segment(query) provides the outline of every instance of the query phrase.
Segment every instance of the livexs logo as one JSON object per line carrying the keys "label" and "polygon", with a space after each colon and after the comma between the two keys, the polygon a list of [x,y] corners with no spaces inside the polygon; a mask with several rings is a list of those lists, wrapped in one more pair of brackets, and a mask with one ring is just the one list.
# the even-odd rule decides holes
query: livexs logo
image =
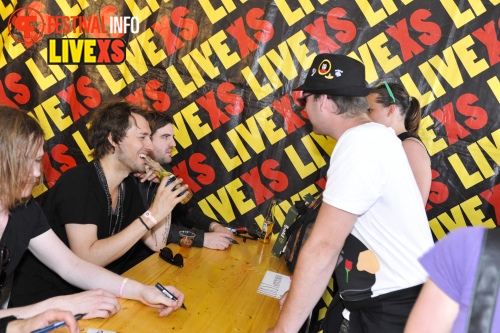
{"label": "livexs logo", "polygon": [[[47,39],[47,63],[52,64],[119,64],[125,61],[126,55],[126,42],[121,37],[127,33],[139,33],[139,19],[134,16],[114,16],[108,15],[100,17],[96,15],[87,16],[54,16],[46,14],[28,6],[17,9],[9,18],[8,29],[11,36],[17,43],[24,44],[27,49],[42,39],[44,35],[62,35],[58,37],[51,37]],[[107,5],[106,13],[116,13],[116,8]]]}
{"label": "livexs logo", "polygon": [[62,39],[48,39],[48,64],[116,64],[121,63],[125,60],[126,50],[126,44],[124,40],[119,38],[111,39],[64,38]]}

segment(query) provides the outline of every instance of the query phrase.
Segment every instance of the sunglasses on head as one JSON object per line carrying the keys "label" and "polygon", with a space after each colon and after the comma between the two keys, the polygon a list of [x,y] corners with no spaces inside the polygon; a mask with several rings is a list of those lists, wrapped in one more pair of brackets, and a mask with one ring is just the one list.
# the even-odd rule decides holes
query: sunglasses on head
{"label": "sunglasses on head", "polygon": [[183,267],[183,259],[182,255],[178,252],[174,257],[172,250],[167,247],[163,247],[165,248],[161,249],[159,254],[160,258],[169,263],[175,266],[179,267]]}
{"label": "sunglasses on head", "polygon": [[304,108],[306,105],[307,101],[307,97],[312,96],[310,95],[315,95],[312,93],[306,93],[301,96],[303,97],[297,98],[297,100],[298,104],[302,107]]}

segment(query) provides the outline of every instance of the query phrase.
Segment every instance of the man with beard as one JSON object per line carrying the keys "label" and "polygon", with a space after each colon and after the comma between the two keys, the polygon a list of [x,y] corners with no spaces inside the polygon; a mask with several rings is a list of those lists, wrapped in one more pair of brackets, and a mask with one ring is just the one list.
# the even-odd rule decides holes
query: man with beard
{"label": "man with beard", "polygon": [[[177,205],[172,213],[172,223],[168,238],[166,233],[163,234],[162,243],[179,243],[179,231],[184,230],[194,231],[196,235],[193,246],[222,250],[226,249],[231,244],[229,240],[233,238],[232,232],[219,223],[210,219],[201,212],[199,208],[189,203]],[[160,163],[165,170],[171,170],[170,164],[172,161],[172,152],[176,145],[174,138],[173,118],[168,113],[153,111],[146,114],[152,129],[152,134],[151,138],[153,146],[152,156],[156,162]],[[146,207],[155,199],[155,194],[158,188],[158,183],[146,181],[146,179],[151,173],[141,174],[142,177],[139,186]]]}
{"label": "man with beard", "polygon": [[[94,148],[92,162],[80,165],[66,171],[48,192],[43,208],[52,228],[57,235],[72,251],[85,260],[106,268],[118,274],[122,273],[150,255],[151,251],[158,251],[166,245],[160,241],[161,234],[166,226],[166,218],[177,203],[184,199],[187,186],[183,185],[174,191],[175,186],[182,183],[181,178],[166,186],[167,179],[162,180],[155,198],[148,210],[144,205],[131,173],[145,171],[145,162],[141,156],[149,154],[153,149],[150,137],[151,132],[145,111],[127,102],[120,100],[114,100],[102,106],[92,114],[90,121],[89,142]],[[11,301],[14,306],[21,306],[34,303],[54,296],[74,293],[80,291],[63,280],[30,254],[21,263],[15,278]]]}

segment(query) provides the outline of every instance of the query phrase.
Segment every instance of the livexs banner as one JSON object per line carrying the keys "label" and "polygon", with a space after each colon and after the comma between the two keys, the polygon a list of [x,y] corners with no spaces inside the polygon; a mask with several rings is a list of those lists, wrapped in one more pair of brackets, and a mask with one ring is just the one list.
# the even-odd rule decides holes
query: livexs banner
{"label": "livexs banner", "polygon": [[349,55],[365,64],[367,85],[374,85],[384,80],[401,83],[422,104],[422,120],[419,134],[431,155],[433,182],[426,208],[431,229],[437,240],[455,228],[468,225],[494,227],[500,222],[500,107],[500,37],[499,0],[478,1],[366,0],[345,1],[323,0],[264,1],[246,0],[128,0],[122,1],[66,0],[16,1],[0,0],[0,103],[23,109],[39,121],[45,131],[47,143],[44,159],[44,185],[34,189],[35,197],[43,195],[67,169],[91,159],[86,135],[89,116],[105,99],[118,96],[150,109],[169,113],[174,117],[177,148],[172,164],[174,173],[182,177],[194,192],[193,202],[210,218],[253,229],[260,228],[271,199],[277,199],[275,234],[279,231],[289,207],[307,193],[315,195],[323,190],[330,155],[336,143],[332,138],[315,135],[292,90],[301,83],[316,54],[329,52]]}

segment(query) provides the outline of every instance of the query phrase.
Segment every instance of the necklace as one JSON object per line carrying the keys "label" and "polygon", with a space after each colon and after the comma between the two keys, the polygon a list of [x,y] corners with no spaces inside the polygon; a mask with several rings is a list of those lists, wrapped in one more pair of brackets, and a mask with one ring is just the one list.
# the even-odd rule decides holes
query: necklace
{"label": "necklace", "polygon": [[[116,208],[113,212],[112,206],[112,202],[104,172],[100,163],[99,160],[94,160],[94,165],[96,169],[99,181],[106,195],[107,201],[108,214],[109,222],[109,237],[120,231],[123,219],[123,199],[125,194],[125,190],[123,182],[120,185],[118,191],[118,198]],[[113,223],[113,219],[116,221]],[[113,217],[117,217],[114,219]]]}

